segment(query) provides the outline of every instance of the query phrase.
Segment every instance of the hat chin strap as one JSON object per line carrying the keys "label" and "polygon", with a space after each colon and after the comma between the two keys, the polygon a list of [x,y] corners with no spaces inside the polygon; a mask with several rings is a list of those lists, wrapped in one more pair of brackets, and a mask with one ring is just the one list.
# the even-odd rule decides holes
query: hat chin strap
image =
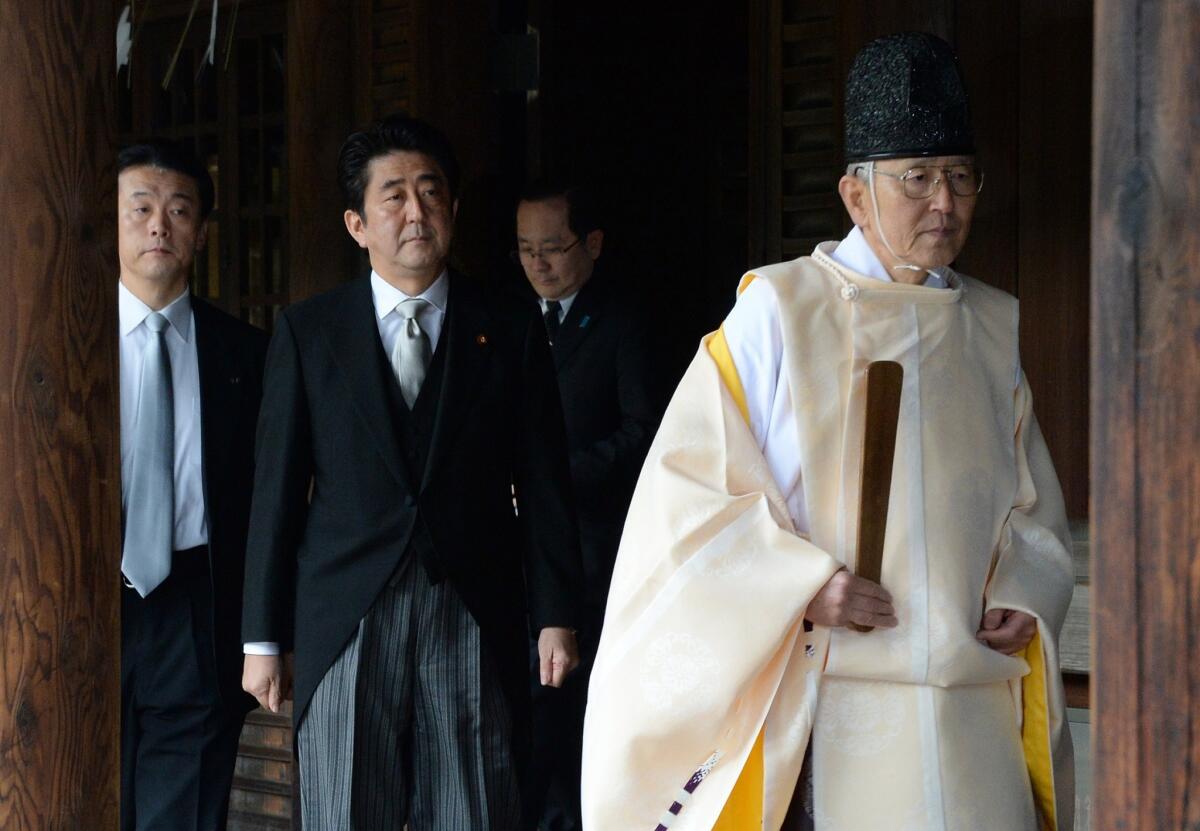
{"label": "hat chin strap", "polygon": [[932,270],[923,268],[914,264],[906,262],[894,249],[890,243],[882,226],[876,191],[874,174],[875,168],[875,161],[867,161],[868,180],[876,229],[881,240],[888,251],[895,259],[901,261],[901,264],[892,266],[891,269],[902,270],[907,270],[932,274]]}

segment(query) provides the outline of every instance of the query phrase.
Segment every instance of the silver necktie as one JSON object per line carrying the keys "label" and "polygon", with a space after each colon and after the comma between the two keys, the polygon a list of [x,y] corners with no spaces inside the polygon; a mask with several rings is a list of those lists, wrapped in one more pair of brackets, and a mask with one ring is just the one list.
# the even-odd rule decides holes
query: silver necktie
{"label": "silver necktie", "polygon": [[428,336],[420,327],[417,317],[427,304],[425,300],[418,298],[409,298],[397,305],[396,312],[403,318],[404,322],[390,357],[392,366],[398,380],[405,403],[411,409],[416,401],[425,377],[431,358],[431,348]]}
{"label": "silver necktie", "polygon": [[142,355],[141,376],[134,431],[129,490],[126,496],[125,534],[121,570],[129,584],[144,598],[170,574],[173,544],[174,512],[174,420],[171,369],[166,340],[167,318],[153,311],[144,321],[151,334]]}

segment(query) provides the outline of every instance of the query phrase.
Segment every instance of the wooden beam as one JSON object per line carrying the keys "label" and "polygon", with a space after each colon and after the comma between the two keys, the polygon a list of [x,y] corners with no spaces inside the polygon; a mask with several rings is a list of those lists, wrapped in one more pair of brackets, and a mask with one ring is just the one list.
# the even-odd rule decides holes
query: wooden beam
{"label": "wooden beam", "polygon": [[115,17],[109,4],[47,0],[35,3],[0,3],[0,53],[13,68],[0,87],[0,183],[0,437],[0,781],[0,826],[8,830],[118,827],[120,682],[119,631],[120,493],[116,292],[117,269],[114,244]]}
{"label": "wooden beam", "polygon": [[1095,829],[1179,829],[1200,827],[1200,544],[1200,294],[1200,180],[1200,147],[1194,139],[1200,111],[1196,80],[1200,67],[1200,6],[1183,0],[1097,0],[1094,19],[1092,226],[1091,447],[1093,631],[1096,672],[1093,677],[1094,821]]}

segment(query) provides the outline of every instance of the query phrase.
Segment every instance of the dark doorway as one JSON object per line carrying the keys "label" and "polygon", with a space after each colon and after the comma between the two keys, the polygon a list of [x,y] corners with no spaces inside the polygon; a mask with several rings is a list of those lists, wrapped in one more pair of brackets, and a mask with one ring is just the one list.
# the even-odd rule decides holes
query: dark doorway
{"label": "dark doorway", "polygon": [[606,236],[603,260],[608,278],[619,280],[656,311],[671,365],[677,370],[694,353],[699,336],[715,327],[732,304],[738,280],[749,264],[747,250],[748,5],[727,4],[720,15],[689,13],[679,6],[619,0],[599,6],[529,1],[528,21],[540,44],[540,85],[526,100],[527,159],[513,161],[528,169],[529,175],[562,178],[590,185],[604,206]]}

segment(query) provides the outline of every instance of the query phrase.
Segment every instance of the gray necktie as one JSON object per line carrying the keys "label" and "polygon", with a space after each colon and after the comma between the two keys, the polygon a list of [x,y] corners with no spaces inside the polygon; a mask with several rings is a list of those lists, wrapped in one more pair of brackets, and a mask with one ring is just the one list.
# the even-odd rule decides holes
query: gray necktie
{"label": "gray necktie", "polygon": [[170,360],[166,343],[167,318],[153,311],[144,321],[151,334],[142,355],[141,376],[134,430],[129,490],[126,496],[125,534],[121,570],[130,585],[144,598],[166,579],[170,571],[173,545],[174,511],[174,419]]}
{"label": "gray necktie", "polygon": [[392,352],[391,362],[400,386],[403,397],[410,410],[416,401],[425,377],[431,358],[431,348],[428,336],[420,327],[417,317],[420,311],[425,308],[427,301],[419,298],[409,298],[397,305],[396,312],[405,320]]}

